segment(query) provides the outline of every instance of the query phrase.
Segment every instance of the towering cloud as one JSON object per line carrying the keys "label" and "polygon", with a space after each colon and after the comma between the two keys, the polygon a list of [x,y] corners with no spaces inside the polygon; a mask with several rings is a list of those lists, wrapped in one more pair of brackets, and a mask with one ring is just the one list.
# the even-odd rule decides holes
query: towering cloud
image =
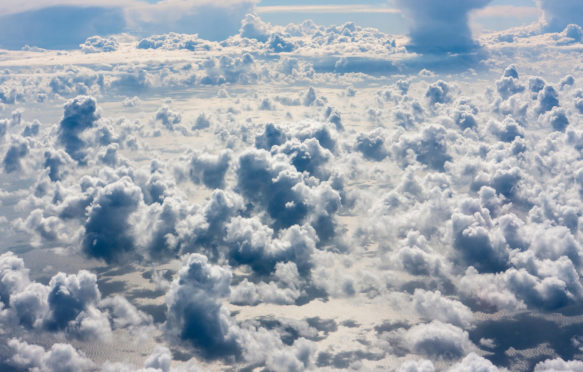
{"label": "towering cloud", "polygon": [[478,48],[478,44],[473,39],[468,23],[468,18],[470,11],[486,6],[491,0],[451,0],[445,1],[423,0],[395,0],[396,4],[401,8],[405,16],[409,19],[411,26],[409,35],[411,39],[409,49],[417,52],[437,54],[442,53],[462,53],[469,52]]}
{"label": "towering cloud", "polygon": [[546,27],[548,31],[556,32],[561,31],[569,24],[574,24],[583,25],[583,2],[579,0],[538,0],[539,5],[544,12],[544,16],[546,23]]}

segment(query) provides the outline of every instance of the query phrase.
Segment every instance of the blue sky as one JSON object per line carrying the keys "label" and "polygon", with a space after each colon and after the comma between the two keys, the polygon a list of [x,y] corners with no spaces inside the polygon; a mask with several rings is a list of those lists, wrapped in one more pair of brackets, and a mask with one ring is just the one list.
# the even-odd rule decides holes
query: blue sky
{"label": "blue sky", "polygon": [[[88,37],[97,34],[102,36],[123,32],[127,32],[142,36],[171,32],[186,33],[198,33],[201,37],[213,40],[221,40],[237,32],[242,18],[248,12],[255,11],[262,19],[275,25],[285,25],[310,19],[321,25],[332,25],[353,22],[364,27],[373,27],[390,34],[407,34],[411,25],[397,7],[394,0],[369,0],[365,1],[343,0],[300,0],[292,2],[283,0],[226,0],[214,2],[203,0],[184,1],[126,0],[81,1],[77,0],[29,0],[16,3],[0,2],[0,22],[8,26],[0,36],[0,47],[17,49],[24,45],[38,46],[49,49],[76,47]],[[540,16],[534,0],[492,0],[487,7],[472,13],[470,25],[474,32],[493,30],[495,31],[536,22]],[[64,6],[70,7],[66,12],[53,12],[45,7]],[[143,7],[145,2],[156,6]],[[114,12],[113,16],[102,16]]]}
{"label": "blue sky", "polygon": [[[372,0],[362,1],[340,0],[322,0],[318,1],[300,0],[293,2],[293,8],[297,10],[290,10],[290,2],[283,0],[261,0],[258,5],[258,12],[263,19],[272,23],[284,25],[291,22],[297,23],[307,19],[311,19],[320,24],[332,25],[351,21],[361,25],[373,27],[385,32],[399,34],[407,32],[407,22],[400,13],[387,12],[387,8],[394,8],[390,0]],[[516,13],[510,13],[501,10],[494,15],[478,17],[475,21],[479,28],[489,30],[499,30],[531,23],[539,17],[533,17],[532,12],[526,12],[521,17]],[[522,7],[536,9],[536,4],[531,0],[494,0],[489,4],[492,9],[505,6]],[[312,7],[323,5],[330,8],[317,11],[311,11]],[[349,6],[359,7],[358,11],[352,10]],[[336,5],[341,5],[335,9],[331,9]],[[281,11],[277,11],[277,7],[281,7]]]}

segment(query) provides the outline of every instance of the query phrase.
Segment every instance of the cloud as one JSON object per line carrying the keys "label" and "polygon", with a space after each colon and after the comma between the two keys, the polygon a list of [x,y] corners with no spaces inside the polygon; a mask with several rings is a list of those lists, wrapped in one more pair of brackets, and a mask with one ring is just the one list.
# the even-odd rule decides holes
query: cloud
{"label": "cloud", "polygon": [[29,284],[29,271],[25,266],[23,260],[15,255],[10,251],[0,255],[0,300],[6,305],[9,303],[11,295],[19,292]]}
{"label": "cloud", "polygon": [[9,252],[0,257],[0,299],[4,305],[1,314],[0,320],[6,330],[19,330],[24,333],[41,335],[45,332],[64,335],[66,339],[74,339],[78,341],[105,342],[111,339],[112,329],[123,328],[135,330],[152,325],[152,318],[137,309],[124,298],[119,296],[103,300],[97,284],[97,276],[83,269],[76,274],[56,273],[46,285],[29,280],[29,272],[24,266],[22,260]]}
{"label": "cloud", "polygon": [[[237,33],[241,21],[245,15],[253,11],[256,0],[191,1],[169,0],[151,3],[129,0],[117,2],[107,1],[47,0],[37,2],[27,1],[22,4],[0,7],[0,21],[7,27],[0,37],[0,48],[19,49],[26,45],[50,49],[73,49],[84,43],[90,37],[97,35],[102,37],[129,31],[135,34],[147,35],[171,32],[196,33],[208,40],[222,40]],[[217,24],[223,24],[221,28],[213,27]],[[86,50],[94,50],[93,47]]]}
{"label": "cloud", "polygon": [[553,32],[559,32],[566,28],[570,24],[575,24],[583,26],[583,5],[580,1],[574,0],[537,0],[537,2],[544,12],[544,19],[546,23],[546,30]]}
{"label": "cloud", "polygon": [[83,240],[83,251],[91,257],[103,259],[108,263],[122,258],[124,254],[132,251],[135,247],[135,240],[132,230],[132,225],[129,220],[130,215],[136,211],[142,199],[142,190],[127,178],[123,178],[118,181],[110,184],[100,189],[95,198],[87,210],[87,218]]}
{"label": "cloud", "polygon": [[418,52],[435,54],[448,53],[465,53],[475,51],[479,46],[473,39],[468,23],[469,11],[485,7],[491,0],[458,0],[439,3],[431,0],[395,0],[396,4],[411,24],[409,35],[411,40],[408,49]]}
{"label": "cloud", "polygon": [[471,324],[473,316],[471,310],[458,301],[451,300],[443,297],[439,291],[435,292],[430,292],[419,289],[416,289],[413,295],[413,304],[419,315],[425,319],[432,320],[438,320],[461,327],[467,327]]}
{"label": "cloud", "polygon": [[418,325],[411,328],[407,331],[405,338],[412,351],[419,354],[441,360],[455,360],[465,355],[475,347],[469,339],[468,333],[459,328],[449,324],[445,324],[438,321],[434,321],[430,323]]}
{"label": "cloud", "polygon": [[468,355],[460,362],[451,367],[447,372],[501,372],[508,371],[505,369],[500,369],[498,368],[488,360],[472,352]]}
{"label": "cloud", "polygon": [[451,102],[452,98],[451,97],[451,93],[452,87],[445,82],[440,80],[429,86],[426,92],[425,96],[428,100],[431,105],[439,103],[444,104],[442,103],[447,103]]}
{"label": "cloud", "polygon": [[[581,231],[583,131],[580,127],[581,73],[577,68],[577,27],[560,34],[515,35],[513,43],[482,37],[492,53],[487,74],[479,70],[454,75],[428,74],[400,77],[371,76],[371,56],[406,52],[390,36],[351,24],[326,27],[307,23],[282,27],[259,23],[264,40],[236,35],[218,44],[194,35],[164,34],[139,40],[116,36],[120,48],[115,52],[7,52],[0,90],[11,103],[1,103],[0,155],[20,141],[26,141],[29,153],[19,159],[23,171],[13,171],[0,186],[0,228],[7,245],[21,250],[33,274],[13,255],[0,258],[0,321],[9,339],[14,333],[49,350],[54,341],[70,341],[93,358],[93,347],[99,347],[111,361],[94,369],[129,371],[151,368],[189,370],[174,357],[204,359],[204,366],[246,369],[373,368],[378,364],[391,371],[410,358],[428,359],[403,364],[401,370],[491,370],[535,365],[547,357],[571,360],[578,347],[576,310],[583,301]],[[122,337],[139,337],[150,327],[160,346],[137,367],[118,361],[135,359],[128,349],[110,351]],[[525,347],[518,339],[504,336],[518,311],[528,315],[542,332]],[[165,129],[152,118],[168,94],[175,99],[172,110],[182,112],[182,123],[176,125],[169,110],[159,116],[175,129],[180,126],[188,136]],[[381,325],[382,320],[361,317],[384,303],[399,325]],[[276,36],[294,44],[298,53],[280,58],[269,44]],[[101,110],[89,95],[68,101],[62,119],[58,117],[65,98],[82,92],[101,98]],[[330,312],[330,320],[301,320],[312,311]],[[139,94],[140,107],[124,106],[125,93]],[[358,68],[338,58],[364,54]],[[544,325],[553,324],[566,342],[556,340]],[[255,110],[263,98],[269,102],[270,111]],[[123,291],[131,301],[106,293]],[[28,119],[39,116],[38,132]],[[184,129],[200,117],[195,131]],[[114,346],[93,344],[111,338]],[[74,273],[52,275],[64,267]],[[94,268],[96,275],[81,272],[81,268]],[[186,263],[182,270],[176,261],[181,255]],[[135,309],[134,299],[150,316]],[[13,104],[26,110],[11,114]]]}
{"label": "cloud", "polygon": [[23,171],[22,159],[26,157],[29,153],[29,144],[24,138],[20,137],[12,137],[10,142],[10,146],[5,155],[2,161],[3,168],[5,173],[10,173]]}
{"label": "cloud", "polygon": [[565,371],[569,371],[576,372],[583,371],[583,362],[577,360],[569,361],[565,361],[560,358],[555,359],[543,361],[537,364],[534,369],[535,372],[550,372],[557,371],[555,372]]}
{"label": "cloud", "polygon": [[182,121],[182,114],[178,112],[179,113],[172,111],[167,105],[163,105],[156,113],[154,119],[159,121],[169,130],[173,130],[173,127],[178,124]]}
{"label": "cloud", "polygon": [[384,144],[385,140],[380,130],[375,130],[367,135],[361,134],[357,137],[355,149],[361,152],[366,159],[376,161],[382,161],[388,156],[388,152]]}
{"label": "cloud", "polygon": [[432,362],[428,360],[420,360],[416,361],[407,361],[399,367],[398,372],[434,372],[435,370]]}
{"label": "cloud", "polygon": [[84,43],[80,45],[81,50],[87,53],[93,53],[112,52],[118,49],[119,45],[118,41],[114,38],[106,38],[98,36],[93,36],[86,39]]}
{"label": "cloud", "polygon": [[[223,0],[215,2],[206,0],[200,1],[190,1],[170,0],[152,4],[138,3],[126,11],[128,28],[143,34],[157,34],[170,32],[187,33],[195,33],[207,40],[219,41],[237,33],[241,25],[241,21],[245,15],[252,12],[256,1],[252,0]],[[220,28],[214,27],[218,24],[222,24]]]}
{"label": "cloud", "polygon": [[223,298],[228,297],[230,290],[231,272],[219,266],[209,264],[207,257],[197,254],[193,254],[188,257],[184,267],[178,272],[178,278],[174,281],[166,297],[167,311],[167,317],[166,330],[173,336],[191,343],[207,358],[212,358],[232,356],[240,356],[242,349],[236,326],[227,310],[219,301]]}
{"label": "cloud", "polygon": [[85,163],[87,154],[87,142],[81,137],[84,131],[95,126],[96,121],[100,119],[100,111],[97,106],[95,98],[88,96],[79,96],[74,99],[67,102],[64,107],[64,115],[59,126],[58,139],[59,143],[65,147],[65,151],[75,160],[82,164]]}
{"label": "cloud", "polygon": [[36,370],[44,372],[78,372],[91,371],[95,369],[95,364],[83,354],[78,352],[69,344],[56,343],[51,346],[50,350],[46,351],[43,347],[25,342],[18,339],[13,338],[8,341],[8,345],[12,350],[13,354],[9,363],[17,367],[29,370]]}
{"label": "cloud", "polygon": [[224,187],[225,175],[228,169],[231,158],[231,153],[227,150],[226,150],[217,155],[211,155],[206,153],[194,152],[191,156],[187,171],[190,179],[197,184],[203,184],[209,188],[220,188]]}

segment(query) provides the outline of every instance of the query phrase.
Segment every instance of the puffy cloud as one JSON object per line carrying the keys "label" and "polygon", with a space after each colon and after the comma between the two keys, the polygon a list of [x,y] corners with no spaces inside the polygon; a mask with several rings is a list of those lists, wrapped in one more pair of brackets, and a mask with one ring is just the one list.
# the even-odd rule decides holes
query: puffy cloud
{"label": "puffy cloud", "polygon": [[427,90],[425,95],[431,105],[438,103],[442,104],[451,102],[452,98],[451,97],[451,93],[452,87],[444,81],[440,80],[429,86]]}
{"label": "puffy cloud", "polygon": [[565,110],[561,108],[557,107],[553,107],[550,111],[545,114],[543,120],[548,123],[550,127],[557,131],[564,132],[568,125],[569,125],[569,121],[566,114]]}
{"label": "puffy cloud", "polygon": [[525,130],[510,116],[507,116],[501,123],[494,121],[490,122],[488,128],[489,131],[500,140],[506,142],[510,142],[514,141],[518,137],[524,137]]}
{"label": "puffy cloud", "polygon": [[136,211],[142,200],[142,190],[127,177],[120,180],[112,183],[100,189],[89,207],[87,212],[88,218],[85,225],[85,231],[83,239],[83,251],[91,257],[103,259],[108,262],[115,261],[134,249],[135,240],[132,231],[132,225],[129,220],[132,213]]}
{"label": "puffy cloud", "polygon": [[194,130],[198,130],[205,129],[211,126],[211,120],[209,116],[204,114],[205,113],[201,113],[197,118],[194,125],[193,125],[191,129]]}
{"label": "puffy cloud", "polygon": [[9,303],[11,294],[19,292],[29,284],[28,270],[25,266],[23,260],[15,255],[10,251],[0,255],[0,300],[6,305]]}
{"label": "puffy cloud", "polygon": [[543,361],[537,364],[534,369],[535,372],[568,372],[566,371],[574,372],[578,372],[583,371],[583,362],[575,360],[571,361],[565,361],[560,358],[555,359]]}
{"label": "puffy cloud", "polygon": [[22,159],[26,157],[29,153],[29,145],[27,141],[23,138],[19,137],[12,137],[10,142],[10,146],[7,151],[2,161],[3,168],[5,173],[21,172],[23,169]]}
{"label": "puffy cloud", "polygon": [[479,111],[477,107],[468,100],[461,97],[456,103],[456,109],[453,118],[455,122],[462,130],[470,128],[475,128],[477,125],[476,115],[477,115]]}
{"label": "puffy cloud", "polygon": [[404,134],[399,137],[397,142],[393,144],[392,150],[396,157],[405,167],[411,163],[411,156],[417,161],[435,170],[444,171],[445,163],[453,158],[448,152],[447,143],[447,132],[444,127],[436,125],[429,125],[423,129],[422,133],[414,134]]}
{"label": "puffy cloud", "polygon": [[442,360],[455,360],[465,355],[475,347],[469,339],[468,333],[459,328],[449,324],[445,324],[438,321],[434,321],[427,324],[416,325],[408,330],[405,337],[407,343],[413,352],[423,355]]}
{"label": "puffy cloud", "polygon": [[536,112],[540,114],[546,113],[554,108],[559,106],[558,94],[552,86],[546,85],[538,94],[538,105],[536,108]]}
{"label": "puffy cloud", "polygon": [[80,45],[81,50],[87,53],[94,53],[111,52],[116,51],[119,47],[118,41],[114,38],[106,38],[98,36],[93,36],[86,39],[84,43]]}
{"label": "puffy cloud", "polygon": [[299,287],[302,283],[296,264],[293,262],[277,262],[273,275],[277,281],[267,283],[263,282],[256,284],[245,280],[233,288],[230,298],[231,303],[242,305],[257,305],[261,303],[290,304],[294,304],[298,298],[303,294]]}
{"label": "puffy cloud", "polygon": [[217,155],[211,155],[206,153],[194,152],[191,156],[188,168],[188,176],[194,183],[203,184],[209,188],[220,188],[224,187],[225,175],[229,167],[231,157],[231,153],[226,150]]}
{"label": "puffy cloud", "polygon": [[[233,219],[226,227],[227,233],[225,240],[230,249],[230,258],[233,263],[250,265],[256,272],[266,275],[270,273],[275,269],[278,262],[293,262],[297,270],[303,275],[307,275],[312,265],[311,257],[316,247],[317,238],[313,229],[309,227],[294,226],[281,231],[277,239],[273,239],[273,229],[263,225],[257,218],[246,219],[238,217]],[[280,270],[284,269],[280,265]]]}
{"label": "puffy cloud", "polygon": [[434,372],[435,370],[434,366],[432,362],[428,360],[419,360],[417,361],[407,361],[400,366],[397,372]]}
{"label": "puffy cloud", "polygon": [[64,108],[64,115],[59,126],[58,139],[59,143],[65,147],[65,151],[75,160],[82,164],[86,162],[86,149],[87,143],[81,136],[84,131],[95,126],[95,122],[100,119],[100,111],[97,106],[95,98],[87,96],[80,96],[67,102]]}
{"label": "puffy cloud", "polygon": [[[285,228],[297,224],[302,224],[315,206],[308,198],[310,194],[317,199],[318,195],[313,193],[319,191],[303,187],[303,177],[296,168],[289,165],[286,158],[279,156],[273,157],[262,149],[244,152],[239,158],[239,166],[237,172],[237,188],[245,198],[265,209],[273,219],[277,228]],[[338,206],[338,197],[329,193],[319,195],[328,199],[319,201],[318,205],[324,208],[322,216],[330,215]]]}
{"label": "puffy cloud", "polygon": [[385,140],[380,130],[375,130],[367,135],[363,134],[359,135],[356,140],[356,144],[355,149],[362,153],[365,158],[376,161],[381,161],[388,156],[388,152],[384,144]]}
{"label": "puffy cloud", "polygon": [[270,25],[262,21],[257,15],[253,13],[248,13],[245,17],[241,22],[240,35],[246,38],[255,39],[261,42],[264,42],[268,40],[270,33]]}
{"label": "puffy cloud", "polygon": [[19,368],[44,372],[74,372],[93,371],[95,368],[95,364],[83,354],[74,349],[70,344],[54,343],[50,350],[46,351],[43,347],[13,338],[8,341],[8,345],[12,350],[13,354],[9,363]]}
{"label": "puffy cloud", "polygon": [[505,269],[508,265],[509,255],[505,241],[496,236],[490,236],[489,229],[489,213],[483,210],[481,215],[477,213],[463,215],[455,213],[452,217],[452,223],[454,236],[454,240],[453,244],[459,257],[468,265],[472,265],[482,272],[496,272]]}
{"label": "puffy cloud", "polygon": [[138,327],[138,326],[147,325],[152,323],[152,317],[140,311],[125,298],[120,296],[114,296],[103,299],[99,304],[100,308],[109,312],[112,322],[113,329],[117,328]]}
{"label": "puffy cloud", "polygon": [[505,70],[503,75],[501,79],[496,81],[497,90],[500,95],[503,99],[507,99],[511,96],[522,92],[525,90],[525,86],[521,85],[519,82],[519,75],[517,71],[517,67],[514,65],[509,65]]}
{"label": "puffy cloud", "polygon": [[462,327],[467,327],[471,324],[473,316],[471,310],[458,301],[453,300],[443,297],[439,291],[435,292],[431,292],[418,289],[414,291],[413,300],[413,305],[421,317],[425,319],[436,320]]}
{"label": "puffy cloud", "polygon": [[397,5],[408,19],[411,24],[409,35],[411,39],[409,49],[423,53],[464,53],[473,51],[479,47],[473,39],[468,23],[469,11],[485,7],[491,0],[458,0],[445,3],[439,3],[429,0],[396,0]]}
{"label": "puffy cloud", "polygon": [[501,372],[508,371],[505,369],[499,369],[488,360],[472,352],[464,358],[461,362],[456,364],[449,369],[448,368],[448,372]]}
{"label": "puffy cloud", "polygon": [[241,342],[237,333],[237,327],[226,308],[220,303],[221,299],[229,296],[230,290],[231,272],[219,266],[209,264],[207,257],[197,254],[191,254],[187,259],[184,267],[178,272],[178,277],[172,284],[166,297],[167,311],[167,319],[166,328],[170,335],[191,343],[206,357],[212,358],[241,355],[242,347]]}
{"label": "puffy cloud", "polygon": [[90,306],[95,306],[100,299],[101,295],[96,282],[96,276],[86,271],[80,271],[78,275],[68,275],[60,273],[53,277],[49,284],[50,291],[47,299],[49,307],[49,313],[46,321],[48,329],[63,329],[80,314],[84,311],[88,310]]}
{"label": "puffy cloud", "polygon": [[53,182],[62,180],[68,172],[67,173],[67,168],[73,167],[74,163],[72,158],[65,152],[61,150],[50,149],[45,152],[44,157],[45,158],[44,165],[45,168],[48,168],[49,172],[48,174],[51,181]]}
{"label": "puffy cloud", "polygon": [[156,112],[155,119],[160,121],[168,130],[173,130],[174,125],[179,124],[182,120],[182,115],[171,110],[168,106],[164,105]]}
{"label": "puffy cloud", "polygon": [[[196,34],[205,39],[219,41],[237,33],[241,25],[241,21],[247,14],[252,12],[255,4],[255,0],[223,0],[218,2],[208,1],[187,2],[176,0],[171,0],[152,4],[136,3],[128,8],[127,23],[129,27],[144,34],[159,34],[171,31],[188,34]],[[217,28],[217,23],[224,26]]]}
{"label": "puffy cloud", "polygon": [[124,298],[117,297],[102,299],[95,274],[82,270],[75,274],[58,273],[51,278],[47,285],[31,281],[21,259],[10,253],[0,256],[1,300],[4,305],[1,320],[6,330],[20,329],[33,334],[43,334],[40,332],[55,332],[80,341],[107,341],[111,339],[112,328],[128,328],[134,330],[150,326],[152,322],[151,318],[137,309]]}
{"label": "puffy cloud", "polygon": [[292,345],[291,350],[278,350],[269,356],[266,362],[266,366],[271,369],[292,372],[305,370],[311,367],[311,359],[315,349],[315,345],[311,342],[305,339],[300,339]]}

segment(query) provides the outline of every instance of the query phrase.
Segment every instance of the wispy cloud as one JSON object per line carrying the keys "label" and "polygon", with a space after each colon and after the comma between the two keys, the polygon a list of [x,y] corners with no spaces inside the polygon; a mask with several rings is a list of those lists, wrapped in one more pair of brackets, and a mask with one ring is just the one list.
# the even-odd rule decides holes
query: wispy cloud
{"label": "wispy cloud", "polygon": [[399,14],[400,10],[395,8],[385,7],[380,7],[361,5],[281,5],[277,6],[256,6],[256,13],[282,13],[286,12],[303,13],[378,13]]}
{"label": "wispy cloud", "polygon": [[536,7],[522,6],[502,5],[497,6],[489,6],[475,11],[474,16],[479,18],[494,17],[510,18],[527,19],[538,17],[542,15],[542,10]]}

